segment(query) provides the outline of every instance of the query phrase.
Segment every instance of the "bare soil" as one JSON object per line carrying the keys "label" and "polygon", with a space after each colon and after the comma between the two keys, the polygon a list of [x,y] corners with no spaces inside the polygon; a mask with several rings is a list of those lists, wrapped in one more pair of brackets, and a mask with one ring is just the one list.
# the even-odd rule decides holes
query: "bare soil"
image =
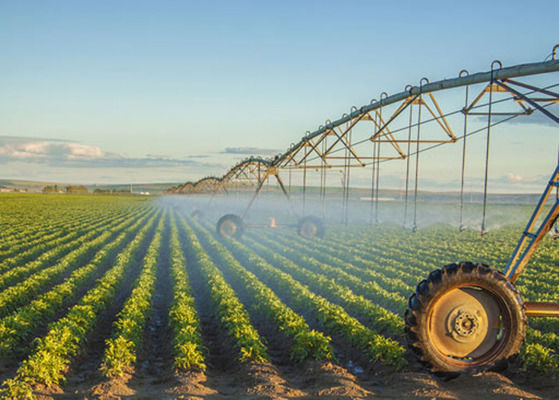
{"label": "bare soil", "polygon": [[120,399],[205,400],[286,399],[324,399],[329,400],[372,399],[460,399],[468,400],[495,399],[558,399],[559,382],[552,378],[509,371],[506,375],[494,372],[489,372],[473,375],[463,375],[451,380],[440,379],[426,372],[408,370],[402,372],[370,371],[362,373],[352,373],[350,368],[345,368],[334,363],[308,362],[298,366],[280,367],[270,364],[253,364],[237,366],[229,371],[211,369],[207,372],[174,373],[169,371],[163,374],[167,378],[156,380],[144,374],[136,374],[132,371],[124,377],[94,385],[85,382],[69,384],[64,388],[38,388],[37,395],[40,400],[71,399],[89,399],[107,400]]}

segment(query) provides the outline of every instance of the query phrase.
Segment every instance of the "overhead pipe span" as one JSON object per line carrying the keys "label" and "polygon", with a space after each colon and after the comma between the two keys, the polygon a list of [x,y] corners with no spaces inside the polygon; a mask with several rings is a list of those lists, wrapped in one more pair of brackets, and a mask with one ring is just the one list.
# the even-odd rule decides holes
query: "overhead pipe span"
{"label": "overhead pipe span", "polygon": [[509,67],[496,69],[492,71],[482,72],[455,78],[442,80],[418,86],[414,86],[402,92],[392,95],[368,105],[363,106],[339,119],[329,123],[310,133],[304,137],[287,151],[274,160],[272,165],[277,165],[287,157],[292,151],[292,149],[296,149],[306,141],[314,138],[333,128],[349,122],[363,114],[404,100],[412,96],[465,86],[475,84],[489,82],[496,79],[508,79],[512,78],[554,72],[559,71],[559,60],[551,60],[551,61],[516,65]]}
{"label": "overhead pipe span", "polygon": [[[497,79],[501,80],[525,76],[535,75],[559,71],[559,60],[554,59],[549,61],[516,65],[510,67],[494,69],[489,71],[460,76],[455,78],[442,80],[430,83],[423,83],[418,86],[407,86],[404,91],[381,99],[358,109],[353,107],[353,111],[332,122],[326,124],[313,132],[307,134],[298,142],[294,144],[285,152],[275,157],[268,159],[252,156],[241,161],[233,166],[221,177],[205,177],[192,184],[196,186],[203,181],[211,179],[221,182],[227,181],[233,176],[235,171],[250,163],[261,164],[266,167],[278,167],[292,152],[296,150],[307,141],[316,137],[331,129],[347,123],[364,114],[389,105],[397,103],[413,96],[476,84],[489,82]],[[497,60],[492,63],[501,65]]]}

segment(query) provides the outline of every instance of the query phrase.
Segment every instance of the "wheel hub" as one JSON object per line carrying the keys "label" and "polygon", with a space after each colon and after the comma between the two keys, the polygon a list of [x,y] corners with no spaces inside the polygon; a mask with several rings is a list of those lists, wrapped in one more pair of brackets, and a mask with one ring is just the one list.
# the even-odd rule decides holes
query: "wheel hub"
{"label": "wheel hub", "polygon": [[477,332],[480,325],[480,322],[476,316],[466,311],[458,311],[458,314],[454,320],[453,328],[455,333],[461,337],[469,337],[473,335]]}
{"label": "wheel hub", "polygon": [[224,221],[220,228],[220,231],[223,236],[233,236],[237,230],[237,228],[236,224],[231,221]]}
{"label": "wheel hub", "polygon": [[313,223],[309,221],[307,221],[303,223],[301,231],[301,235],[308,238],[316,236],[318,230],[317,226]]}
{"label": "wheel hub", "polygon": [[500,311],[497,302],[488,292],[470,287],[454,288],[442,295],[435,304],[431,317],[430,328],[430,335],[436,348],[442,353],[449,357],[459,359],[477,357],[485,353],[496,344],[498,340]]}

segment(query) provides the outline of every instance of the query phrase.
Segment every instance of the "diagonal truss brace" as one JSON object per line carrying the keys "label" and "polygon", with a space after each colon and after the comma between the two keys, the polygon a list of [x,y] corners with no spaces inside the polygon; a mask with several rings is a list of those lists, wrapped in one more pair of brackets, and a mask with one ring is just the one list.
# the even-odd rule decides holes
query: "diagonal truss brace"
{"label": "diagonal truss brace", "polygon": [[[405,99],[386,122],[382,119],[382,115],[377,110],[375,111],[382,125],[369,115],[368,119],[373,121],[378,130],[368,139],[373,142],[389,142],[396,150],[400,154],[400,158],[406,158],[407,156],[402,150],[398,143],[452,143],[458,140],[439,105],[432,93],[427,93],[432,105],[426,102],[421,94],[409,97]],[[419,140],[396,139],[389,128],[390,124],[406,109],[415,105],[425,108],[443,131],[448,137],[448,139],[433,140],[423,139]],[[421,126],[421,120],[416,123]]]}
{"label": "diagonal truss brace", "polygon": [[[558,117],[539,104],[539,102],[555,103],[559,103],[559,94],[519,82],[509,80],[507,81],[496,81],[497,85],[514,95],[517,102],[522,105],[522,102],[525,101],[551,119],[555,122],[559,124],[559,117]],[[522,87],[548,96],[550,97],[538,98],[531,98],[521,93],[515,89],[509,86],[510,84]],[[509,85],[505,84],[509,82]]]}

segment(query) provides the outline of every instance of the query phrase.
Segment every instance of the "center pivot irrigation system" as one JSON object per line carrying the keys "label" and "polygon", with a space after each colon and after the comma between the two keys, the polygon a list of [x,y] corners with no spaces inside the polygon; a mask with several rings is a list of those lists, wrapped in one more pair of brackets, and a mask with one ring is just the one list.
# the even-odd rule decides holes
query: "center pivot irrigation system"
{"label": "center pivot irrigation system", "polygon": [[[558,44],[546,61],[505,67],[498,61],[492,62],[490,71],[472,74],[464,70],[455,78],[430,83],[425,77],[418,86],[407,86],[403,92],[390,96],[385,93],[361,108],[354,107],[335,122],[328,121],[313,132],[309,132],[285,152],[270,159],[251,157],[237,164],[222,177],[211,177],[172,188],[167,193],[208,194],[254,191],[242,216],[227,214],[218,221],[217,228],[219,235],[240,237],[245,227],[243,220],[265,184],[272,178],[276,181],[289,204],[291,195],[279,174],[288,173],[291,189],[291,172],[302,172],[303,216],[309,174],[318,172],[320,197],[323,205],[326,194],[327,171],[340,170],[343,176],[342,200],[346,218],[349,201],[350,173],[353,168],[371,167],[371,222],[378,221],[379,187],[381,166],[388,160],[401,160],[405,162],[404,225],[416,229],[420,156],[423,152],[448,143],[462,142],[460,178],[460,229],[463,224],[465,170],[468,138],[475,134],[485,135],[484,181],[481,232],[485,233],[491,127],[515,118],[539,112],[559,125],[553,105],[559,102],[559,94],[554,90],[559,84]],[[489,368],[502,363],[518,353],[525,337],[527,317],[559,317],[559,304],[524,302],[514,285],[541,241],[554,225],[559,215],[559,164],[551,177],[504,271],[468,262],[447,265],[430,273],[427,279],[421,281],[410,298],[405,318],[409,346],[422,362],[439,372],[456,372]],[[296,225],[300,234],[308,237],[324,235],[324,226],[320,217],[302,216]],[[435,94],[442,97],[447,105],[460,96],[462,104],[446,114]],[[556,199],[547,214],[543,213],[554,188],[558,189]]]}

